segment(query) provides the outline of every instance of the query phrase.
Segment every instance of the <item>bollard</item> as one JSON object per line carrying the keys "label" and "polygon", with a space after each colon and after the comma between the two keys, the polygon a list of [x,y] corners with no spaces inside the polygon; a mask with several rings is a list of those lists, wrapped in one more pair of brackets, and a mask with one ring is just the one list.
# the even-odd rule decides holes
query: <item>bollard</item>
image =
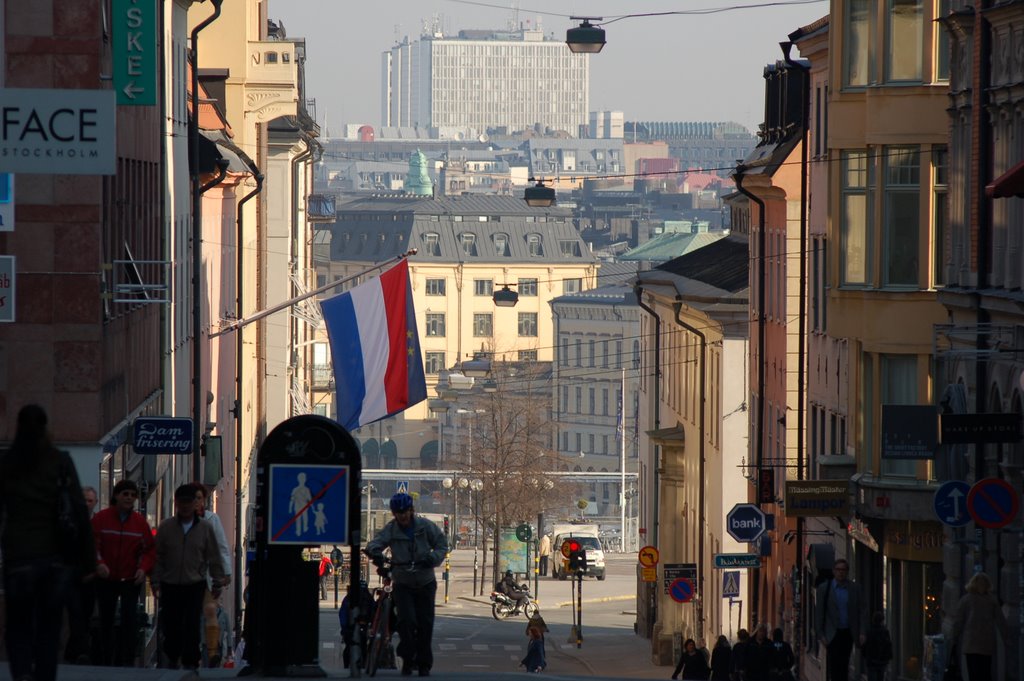
{"label": "bollard", "polygon": [[445,559],[445,564],[443,573],[444,589],[444,602],[446,605],[449,601],[450,569],[450,552],[447,552]]}

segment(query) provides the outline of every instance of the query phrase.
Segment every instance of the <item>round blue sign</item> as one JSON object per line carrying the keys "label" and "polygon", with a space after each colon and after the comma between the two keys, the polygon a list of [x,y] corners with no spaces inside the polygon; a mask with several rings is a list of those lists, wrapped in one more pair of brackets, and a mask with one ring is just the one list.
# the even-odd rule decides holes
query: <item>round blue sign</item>
{"label": "round blue sign", "polygon": [[980,527],[991,529],[1001,528],[1011,523],[1016,518],[1019,508],[1019,496],[1011,484],[999,478],[987,478],[977,482],[971,487],[967,501],[967,508],[970,515]]}
{"label": "round blue sign", "polygon": [[692,582],[687,578],[681,577],[674,580],[670,585],[669,590],[669,594],[672,599],[679,603],[684,603],[689,602],[693,599],[694,593],[694,588]]}
{"label": "round blue sign", "polygon": [[958,527],[968,524],[971,520],[967,507],[967,499],[970,489],[968,483],[958,480],[944,482],[936,491],[934,497],[934,508],[937,518],[943,523],[949,526]]}

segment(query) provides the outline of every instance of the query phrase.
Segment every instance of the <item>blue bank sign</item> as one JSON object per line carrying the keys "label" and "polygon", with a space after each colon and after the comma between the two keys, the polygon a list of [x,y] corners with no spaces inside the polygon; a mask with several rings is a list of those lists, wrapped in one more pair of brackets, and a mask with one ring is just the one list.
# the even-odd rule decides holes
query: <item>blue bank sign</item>
{"label": "blue bank sign", "polygon": [[744,542],[755,542],[767,530],[767,521],[764,512],[757,506],[753,504],[736,504],[727,516],[727,533],[737,541]]}
{"label": "blue bank sign", "polygon": [[135,420],[133,431],[133,446],[137,454],[188,454],[192,452],[193,424],[190,418],[170,417],[140,417]]}

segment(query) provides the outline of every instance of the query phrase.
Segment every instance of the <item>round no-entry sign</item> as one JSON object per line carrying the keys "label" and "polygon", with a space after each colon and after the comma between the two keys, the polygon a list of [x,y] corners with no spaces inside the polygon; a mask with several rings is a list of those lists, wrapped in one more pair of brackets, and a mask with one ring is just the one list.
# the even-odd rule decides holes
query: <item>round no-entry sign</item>
{"label": "round no-entry sign", "polygon": [[669,587],[669,594],[672,599],[679,603],[686,603],[692,601],[694,594],[694,587],[689,578],[681,577],[674,580]]}

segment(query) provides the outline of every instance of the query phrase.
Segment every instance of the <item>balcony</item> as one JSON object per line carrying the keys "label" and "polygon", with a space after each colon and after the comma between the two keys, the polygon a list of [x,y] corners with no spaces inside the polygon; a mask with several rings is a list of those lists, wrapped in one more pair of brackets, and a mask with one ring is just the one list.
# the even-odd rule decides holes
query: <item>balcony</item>
{"label": "balcony", "polygon": [[311,222],[318,222],[333,223],[336,219],[336,210],[335,197],[319,194],[310,194],[307,198],[307,219]]}
{"label": "balcony", "polygon": [[331,365],[314,364],[312,368],[312,381],[314,389],[329,389],[333,384],[333,371]]}

